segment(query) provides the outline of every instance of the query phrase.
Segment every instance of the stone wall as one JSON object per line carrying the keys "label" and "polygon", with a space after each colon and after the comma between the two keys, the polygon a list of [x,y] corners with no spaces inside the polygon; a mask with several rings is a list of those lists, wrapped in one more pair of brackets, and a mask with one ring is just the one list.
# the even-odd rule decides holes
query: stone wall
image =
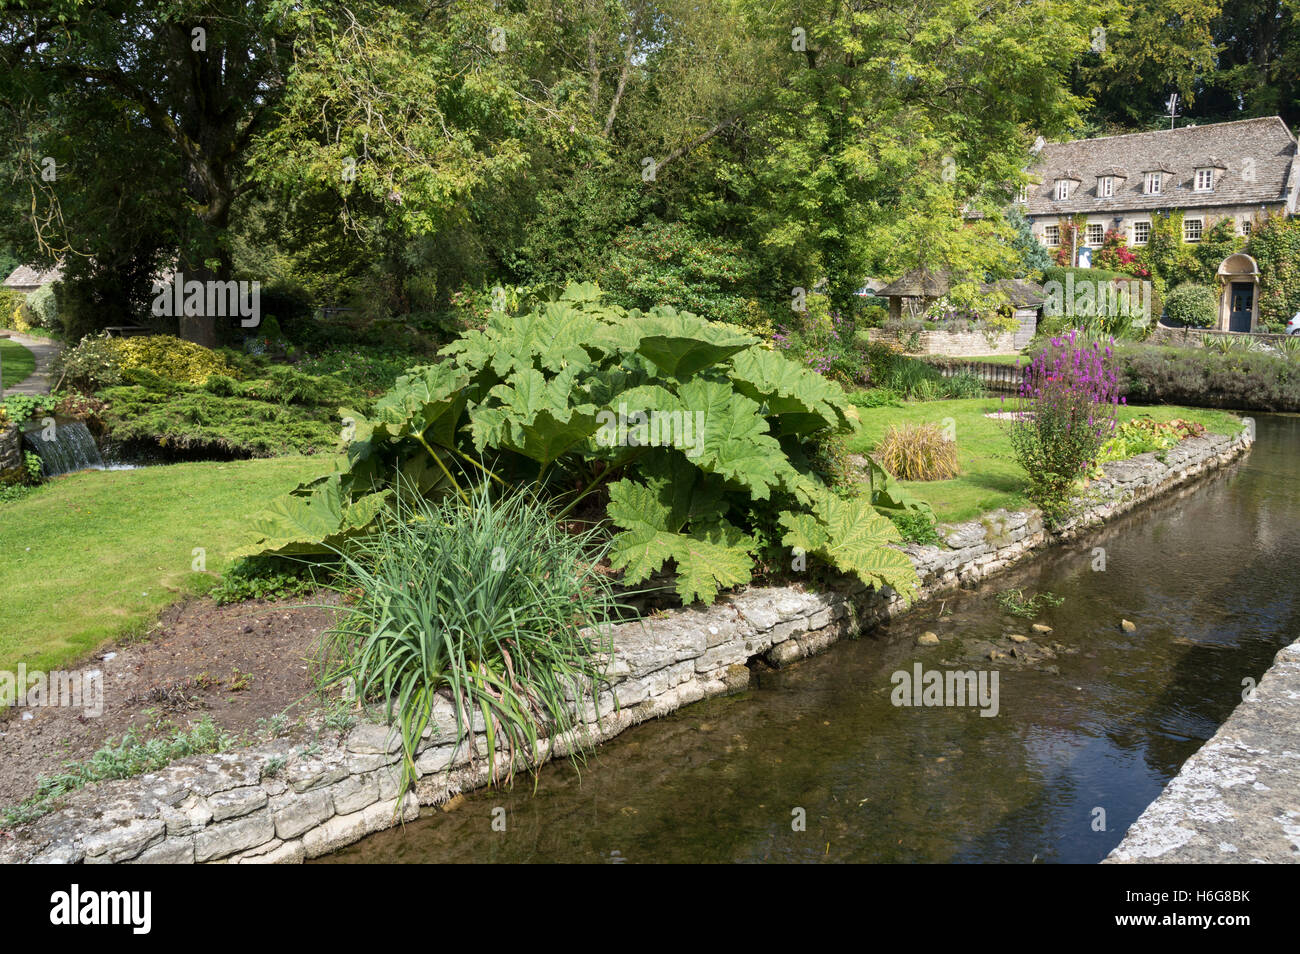
{"label": "stone wall", "polygon": [[[14,838],[0,842],[0,862],[297,862],[327,853],[418,815],[421,806],[434,805],[489,782],[483,726],[477,723],[473,739],[457,739],[450,703],[438,708],[417,756],[418,783],[398,801],[398,738],[385,726],[367,722],[309,749],[287,740],[217,755],[188,758],[138,778],[103,783],[69,796],[61,809],[16,830]],[[895,595],[871,591],[855,580],[819,593],[793,587],[750,588],[730,595],[708,608],[693,607],[614,627],[607,688],[583,715],[592,739],[601,742],[638,723],[708,697],[743,690],[750,681],[750,660],[781,666],[824,650],[835,641],[907,609]],[[1105,519],[1247,452],[1252,436],[1247,428],[1238,438],[1210,435],[1181,442],[1160,460],[1151,454],[1105,466],[1107,477],[1092,483],[1088,509],[1059,532],[1047,533],[1037,511],[990,513],[978,521],[941,527],[946,547],[911,545],[906,549],[921,577],[920,599],[985,578],[1047,543],[1074,538]],[[567,739],[535,754],[539,761],[568,754]]]}
{"label": "stone wall", "polygon": [[17,425],[13,424],[6,427],[0,427],[0,473],[12,468],[20,467],[23,461],[21,433]]}
{"label": "stone wall", "polygon": [[[989,336],[979,331],[962,332],[942,330],[921,331],[917,333],[919,344],[911,353],[960,357],[1016,354],[1027,345],[1034,335],[1037,327],[1037,308],[1018,309],[1015,313],[1019,323],[1015,331]],[[871,337],[905,346],[912,335],[873,329]]]}
{"label": "stone wall", "polygon": [[1249,699],[1242,701],[1213,737],[1185,762],[1178,773],[1128,830],[1122,841],[1105,860],[1109,863],[1294,863],[1300,860],[1300,806],[1295,785],[1300,767],[1300,644],[1299,640],[1281,650]]}

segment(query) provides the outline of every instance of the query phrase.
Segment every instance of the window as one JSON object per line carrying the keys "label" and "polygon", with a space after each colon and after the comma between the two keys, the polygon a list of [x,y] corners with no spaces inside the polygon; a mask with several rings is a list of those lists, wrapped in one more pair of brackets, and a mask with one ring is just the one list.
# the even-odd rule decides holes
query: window
{"label": "window", "polygon": [[1110,176],[1107,176],[1098,178],[1098,197],[1112,197],[1114,194],[1114,178]]}
{"label": "window", "polygon": [[1060,246],[1060,229],[1058,225],[1048,225],[1044,227],[1043,235],[1045,244],[1050,247]]}
{"label": "window", "polygon": [[1029,185],[1022,185],[1018,192],[1016,201],[1022,204],[1027,203],[1029,196]]}
{"label": "window", "polygon": [[1057,180],[1056,187],[1056,200],[1064,200],[1069,198],[1070,190],[1070,180],[1065,179]]}
{"label": "window", "polygon": [[1150,172],[1146,173],[1145,186],[1145,192],[1152,195],[1161,193],[1162,189],[1162,172]]}
{"label": "window", "polygon": [[1148,243],[1150,237],[1151,227],[1151,223],[1147,221],[1135,222],[1133,226],[1133,243],[1136,245],[1144,245]]}
{"label": "window", "polygon": [[1239,224],[1240,234],[1245,237],[1250,237],[1252,233],[1252,220],[1248,219],[1242,219]]}
{"label": "window", "polygon": [[1202,191],[1200,192],[1212,191],[1213,185],[1213,168],[1203,168],[1196,171],[1195,182],[1195,191]]}
{"label": "window", "polygon": [[1184,219],[1184,241],[1190,243],[1199,242],[1202,236],[1203,220],[1199,219]]}
{"label": "window", "polygon": [[1103,244],[1104,236],[1104,226],[1101,224],[1088,224],[1086,228],[1086,244],[1093,247],[1099,247]]}

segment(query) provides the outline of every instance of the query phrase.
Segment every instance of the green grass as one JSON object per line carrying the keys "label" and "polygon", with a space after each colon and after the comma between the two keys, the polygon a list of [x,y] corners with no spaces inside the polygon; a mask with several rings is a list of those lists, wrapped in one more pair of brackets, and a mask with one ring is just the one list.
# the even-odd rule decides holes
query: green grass
{"label": "green grass", "polygon": [[[973,519],[986,512],[1000,508],[1016,509],[1031,506],[1024,495],[1024,473],[1015,459],[1008,435],[1009,422],[985,417],[986,413],[1013,409],[1010,401],[1004,404],[996,398],[907,403],[904,407],[859,408],[861,427],[848,443],[853,453],[870,454],[890,425],[904,423],[932,423],[941,427],[952,417],[962,474],[954,479],[933,482],[901,481],[904,487],[929,502],[941,522],[958,522]],[[1158,420],[1181,418],[1201,422],[1211,433],[1236,434],[1240,427],[1237,417],[1225,411],[1171,406],[1121,408],[1121,420],[1147,415]]]}
{"label": "green grass", "polygon": [[[183,595],[208,590],[226,564],[226,552],[246,541],[249,523],[273,497],[329,469],[332,457],[296,457],[246,461],[190,463],[112,472],[85,472],[54,480],[18,501],[0,506],[0,670],[23,662],[35,670],[67,667],[108,640],[142,630],[160,610]],[[207,573],[192,572],[193,548],[204,547]]]}
{"label": "green grass", "polygon": [[3,376],[2,387],[7,388],[15,386],[32,374],[35,368],[35,355],[25,347],[8,339],[0,339],[0,370]]}

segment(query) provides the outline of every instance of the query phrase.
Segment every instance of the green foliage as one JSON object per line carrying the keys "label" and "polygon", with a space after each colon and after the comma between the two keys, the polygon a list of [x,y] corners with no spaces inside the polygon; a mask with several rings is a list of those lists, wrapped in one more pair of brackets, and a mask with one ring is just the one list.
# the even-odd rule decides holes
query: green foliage
{"label": "green foliage", "polygon": [[147,383],[106,388],[98,395],[108,403],[103,415],[111,441],[142,442],[170,450],[220,456],[277,456],[292,453],[311,454],[333,449],[340,439],[336,408],[282,406],[279,402],[220,396],[198,388],[170,384],[155,378]]}
{"label": "green foliage", "polygon": [[175,760],[192,755],[222,752],[234,746],[236,739],[216,726],[209,718],[205,717],[186,729],[175,729],[172,735],[145,739],[137,728],[131,728],[119,739],[108,739],[86,762],[68,762],[60,773],[38,778],[35,795],[25,801],[5,809],[0,816],[0,821],[6,829],[29,822],[55,809],[60,798],[87,785],[106,780],[129,778],[160,769]]}
{"label": "green foliage", "polygon": [[73,387],[85,391],[93,391],[121,384],[122,360],[113,339],[103,335],[92,335],[84,338],[73,347],[62,350],[53,363],[52,372],[57,386]]}
{"label": "green foliage", "polygon": [[378,517],[377,496],[467,496],[463,483],[487,478],[505,484],[528,484],[569,511],[607,486],[610,519],[616,529],[610,559],[630,583],[638,583],[673,562],[682,600],[712,599],[719,589],[748,580],[756,547],[754,507],[773,500],[816,552],[871,584],[906,588],[911,576],[889,553],[875,552],[896,530],[860,509],[844,510],[810,464],[826,431],[847,431],[856,413],[838,386],[772,352],[754,337],[667,307],[644,313],[602,306],[595,286],[575,284],[559,297],[516,317],[494,314],[483,331],[472,331],[446,349],[444,363],[411,370],[356,426],[345,472],[300,489],[241,553],[323,551],[325,535],[360,533]]}
{"label": "green foliage", "polygon": [[1203,285],[1183,284],[1173,289],[1167,296],[1165,302],[1165,314],[1171,321],[1195,328],[1205,328],[1215,324],[1217,317],[1217,299],[1213,290]]}
{"label": "green foliage", "polygon": [[1014,206],[1006,215],[1007,221],[1015,233],[1011,244],[1017,255],[1019,260],[1010,277],[1034,279],[1038,274],[1052,266],[1051,258],[1047,249],[1033,234],[1032,227],[1020,206]]}
{"label": "green foliage", "polygon": [[1188,349],[1151,347],[1125,347],[1117,352],[1125,382],[1125,392],[1131,401],[1267,411],[1300,411],[1300,365],[1286,356],[1261,352],[1235,350],[1220,352],[1210,348]]}
{"label": "green foliage", "polygon": [[1255,226],[1247,251],[1257,262],[1260,272],[1259,299],[1259,319],[1270,326],[1284,327],[1288,320],[1300,310],[1300,219],[1281,216],[1271,216]]}
{"label": "green foliage", "polygon": [[1061,605],[1065,599],[1046,590],[1028,597],[1022,589],[1015,588],[1000,592],[997,597],[998,604],[1007,614],[1021,618],[1030,619],[1038,615],[1043,608]]}
{"label": "green foliage", "polygon": [[735,324],[744,324],[747,313],[747,300],[753,297],[758,280],[758,264],[740,243],[702,235],[685,224],[650,221],[635,229],[631,228],[615,239],[598,281],[612,302],[630,308],[649,309],[657,305],[665,305]]}
{"label": "green foliage", "polygon": [[442,737],[448,725],[435,726],[439,743],[453,743],[471,733],[476,723],[486,734],[490,778],[510,778],[517,767],[533,765],[542,738],[584,742],[583,709],[598,706],[599,682],[611,644],[600,628],[616,607],[610,581],[596,566],[602,556],[595,532],[571,533],[554,520],[546,503],[522,491],[498,498],[482,483],[464,504],[455,496],[434,504],[416,495],[381,514],[376,532],[342,553],[340,591],[361,593],[340,623],[327,635],[326,683],[350,682],[361,700],[392,704],[390,717],[400,730],[403,754],[403,793],[417,778],[415,751],[439,701],[454,712],[454,737]]}
{"label": "green foliage", "polygon": [[298,562],[270,557],[239,559],[224,573],[220,581],[207,595],[220,605],[251,600],[274,600],[292,597],[304,597],[317,589],[328,576],[328,571],[318,564]]}
{"label": "green foliage", "polygon": [[1093,472],[1094,477],[1103,476],[1102,464],[1113,461],[1125,460],[1143,453],[1164,451],[1174,446],[1181,440],[1202,435],[1205,431],[1205,426],[1198,422],[1177,418],[1165,421],[1158,421],[1148,417],[1140,417],[1123,422],[1116,428],[1115,435],[1103,444],[1098,454]]}
{"label": "green foliage", "polygon": [[58,312],[54,284],[50,283],[40,287],[26,296],[26,302],[32,318],[32,326],[37,332],[55,330],[59,329]]}
{"label": "green foliage", "polygon": [[919,511],[899,511],[888,515],[898,529],[904,541],[926,545],[940,545],[941,541],[933,514]]}
{"label": "green foliage", "polygon": [[3,403],[6,419],[11,422],[21,424],[33,418],[54,413],[57,402],[54,398],[48,395],[37,395],[13,394],[6,398]]}

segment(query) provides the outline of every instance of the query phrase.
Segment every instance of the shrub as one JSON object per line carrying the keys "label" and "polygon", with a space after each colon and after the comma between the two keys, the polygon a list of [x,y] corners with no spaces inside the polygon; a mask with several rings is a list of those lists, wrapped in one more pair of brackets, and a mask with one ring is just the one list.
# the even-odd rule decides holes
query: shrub
{"label": "shrub", "polygon": [[1216,296],[1211,289],[1203,285],[1183,284],[1173,289],[1167,296],[1165,302],[1165,314],[1170,320],[1190,327],[1205,328],[1214,324],[1217,316]]}
{"label": "shrub", "polygon": [[890,426],[875,450],[875,457],[888,472],[899,479],[925,481],[950,479],[960,474],[956,444],[948,440],[935,424],[905,424],[901,426]]}
{"label": "shrub", "polygon": [[728,323],[741,324],[749,315],[748,303],[758,285],[759,266],[742,243],[701,234],[684,223],[661,223],[653,220],[636,227],[629,227],[613,241],[599,284],[607,290],[613,303],[645,310],[660,304],[691,311]]}
{"label": "shrub", "polygon": [[937,530],[936,523],[932,513],[909,511],[902,511],[889,515],[905,541],[926,545],[938,545],[942,542]]}
{"label": "shrub", "polygon": [[260,555],[328,552],[348,539],[372,532],[384,505],[404,494],[468,496],[462,482],[486,479],[509,485],[529,484],[565,515],[580,505],[597,506],[606,494],[614,535],[610,560],[630,584],[644,580],[673,562],[680,599],[712,601],[720,589],[751,580],[758,511],[775,509],[786,547],[798,547],[871,585],[910,590],[916,577],[909,561],[886,544],[897,539],[897,530],[864,499],[842,499],[815,474],[810,462],[825,431],[849,431],[855,412],[839,387],[768,348],[759,339],[686,313],[659,307],[646,314],[602,306],[596,288],[583,284],[521,316],[494,315],[483,332],[471,332],[445,349],[443,363],[411,370],[377,405],[369,420],[358,420],[346,470],[303,485],[254,525],[260,539],[239,553]]}
{"label": "shrub", "polygon": [[1264,352],[1236,351],[1218,352],[1210,348],[1179,349],[1144,346],[1126,347],[1118,352],[1126,396],[1135,401],[1263,411],[1300,411],[1300,364],[1283,356]]}
{"label": "shrub", "polygon": [[1204,424],[1182,419],[1158,421],[1148,417],[1141,417],[1118,424],[1114,436],[1102,445],[1098,454],[1093,476],[1102,476],[1101,465],[1108,462],[1123,460],[1145,453],[1167,450],[1185,438],[1201,436],[1205,430]]}
{"label": "shrub", "polygon": [[26,296],[27,305],[32,317],[31,323],[34,329],[49,330],[59,329],[58,314],[54,284],[50,283],[40,287]]}
{"label": "shrub", "polygon": [[1094,343],[1081,347],[1074,332],[1065,338],[1053,339],[1049,347],[1041,351],[1027,368],[1018,395],[1017,412],[1011,423],[1011,442],[1019,462],[1028,475],[1029,496],[1039,507],[1050,524],[1058,524],[1070,513],[1070,492],[1075,482],[1092,468],[1103,443],[1113,435],[1119,398],[1117,373],[1113,366],[1111,347]]}
{"label": "shrub", "polygon": [[200,386],[214,373],[234,377],[239,374],[220,353],[196,344],[168,335],[154,335],[128,338],[107,339],[110,347],[117,354],[122,370],[141,368],[168,380]]}
{"label": "shrub", "polygon": [[494,740],[500,740],[507,780],[518,765],[530,765],[540,737],[584,741],[583,709],[597,706],[603,655],[612,651],[607,638],[596,635],[616,608],[609,578],[596,567],[604,551],[593,531],[570,533],[554,520],[545,503],[523,492],[496,498],[481,484],[464,503],[454,497],[435,504],[413,494],[411,506],[399,502],[381,513],[376,533],[342,554],[340,591],[360,594],[341,623],[327,635],[326,678],[330,684],[348,680],[362,700],[393,704],[390,718],[399,725],[404,758],[403,791],[417,779],[415,752],[437,701],[449,703],[455,717],[456,741],[470,733],[477,718],[487,727],[489,775],[498,778]]}
{"label": "shrub", "polygon": [[219,605],[255,599],[267,600],[306,596],[317,589],[328,576],[328,571],[320,566],[299,561],[270,558],[247,558],[236,561],[223,575],[221,581],[207,594]]}
{"label": "shrub", "polygon": [[64,349],[55,360],[52,367],[56,387],[69,386],[85,391],[95,391],[121,383],[122,360],[116,346],[116,340],[103,335],[86,336],[74,347]]}

